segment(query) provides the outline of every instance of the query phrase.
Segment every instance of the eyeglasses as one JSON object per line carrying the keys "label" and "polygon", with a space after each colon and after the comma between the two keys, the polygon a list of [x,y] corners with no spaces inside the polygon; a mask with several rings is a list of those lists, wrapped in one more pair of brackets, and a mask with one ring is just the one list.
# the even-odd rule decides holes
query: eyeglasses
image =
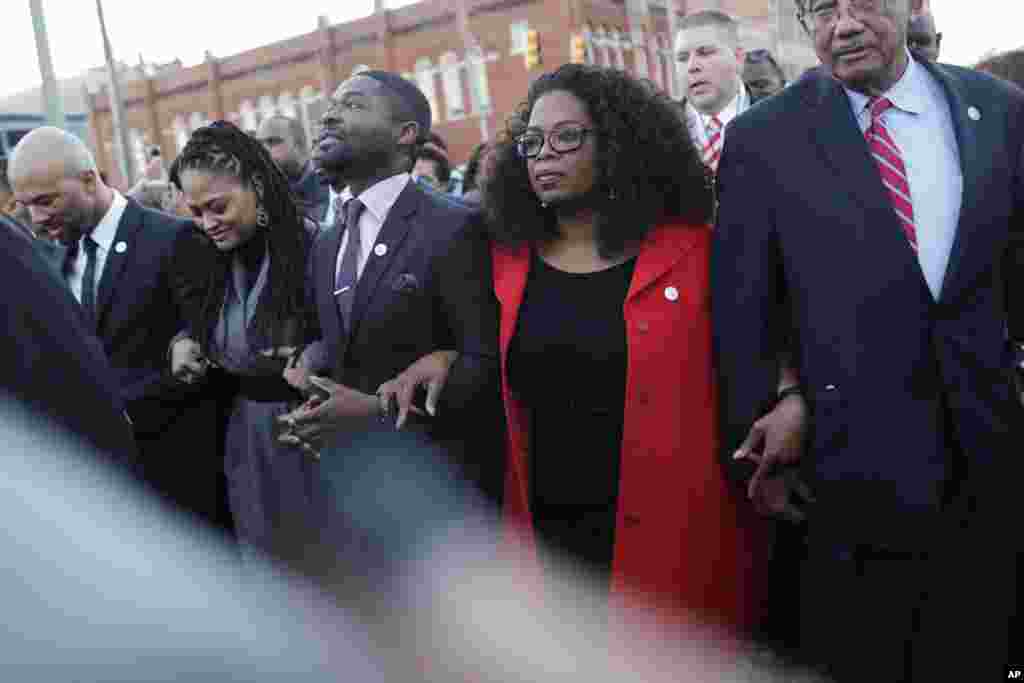
{"label": "eyeglasses", "polygon": [[550,149],[559,154],[575,151],[581,147],[587,135],[595,132],[579,124],[567,124],[553,129],[545,136],[542,132],[534,130],[528,131],[516,138],[516,146],[518,154],[523,158],[530,159],[537,157],[540,153],[546,140]]}
{"label": "eyeglasses", "polygon": [[[818,33],[830,30],[838,21],[840,14],[838,0],[810,0],[806,9],[797,15],[805,30],[814,33]],[[849,12],[856,14],[858,18],[879,14],[887,5],[889,0],[848,0]]]}

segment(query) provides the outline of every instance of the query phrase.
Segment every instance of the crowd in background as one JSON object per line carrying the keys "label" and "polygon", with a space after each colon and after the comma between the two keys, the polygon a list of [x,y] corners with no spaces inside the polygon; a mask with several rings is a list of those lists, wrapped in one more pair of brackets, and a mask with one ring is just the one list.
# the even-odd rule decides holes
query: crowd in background
{"label": "crowd in background", "polygon": [[[992,56],[970,70],[940,64],[941,34],[916,0],[797,0],[800,16],[823,64],[791,82],[768,50],[744,50],[736,20],[712,9],[682,19],[674,44],[688,95],[680,102],[620,70],[569,64],[536,78],[504,133],[456,161],[431,126],[430,104],[414,84],[389,71],[363,71],[338,86],[311,142],[296,120],[274,115],[249,132],[223,121],[199,129],[169,164],[154,149],[141,181],[123,193],[106,184],[84,144],[61,130],[41,128],[24,137],[0,175],[7,252],[44,292],[37,303],[44,333],[21,313],[8,322],[18,346],[9,391],[68,426],[170,502],[233,534],[245,562],[278,561],[321,581],[343,560],[349,591],[378,588],[400,572],[401,551],[380,543],[376,526],[349,507],[369,494],[357,484],[374,463],[373,440],[400,427],[493,508],[505,531],[500,544],[525,558],[526,591],[559,599],[542,581],[567,560],[601,595],[598,621],[613,634],[612,606],[655,610],[668,629],[695,622],[841,681],[962,679],[999,669],[1020,653],[1019,545],[1005,525],[1019,469],[1004,439],[1021,433],[1019,387],[1013,378],[1024,335],[1018,292],[1024,266],[1024,128],[1024,51]],[[43,370],[28,348],[41,340],[69,355],[88,407],[26,389]]]}

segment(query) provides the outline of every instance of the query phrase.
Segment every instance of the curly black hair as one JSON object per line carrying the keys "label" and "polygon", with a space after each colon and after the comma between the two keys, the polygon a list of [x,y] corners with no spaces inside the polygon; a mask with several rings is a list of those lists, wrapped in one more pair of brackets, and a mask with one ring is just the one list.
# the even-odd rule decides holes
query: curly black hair
{"label": "curly black hair", "polygon": [[[238,178],[246,188],[256,192],[260,204],[267,214],[266,242],[271,255],[267,283],[261,294],[253,321],[253,331],[274,347],[301,343],[308,331],[310,317],[305,298],[306,259],[310,240],[299,206],[292,193],[288,180],[262,144],[228,121],[218,121],[194,131],[185,147],[173,163],[169,174],[171,182],[181,190],[181,174],[190,170],[227,174]],[[191,332],[204,350],[210,350],[216,324],[221,312],[231,268],[232,254],[218,252],[215,266],[208,275],[200,308],[189,312]]]}
{"label": "curly black hair", "polygon": [[581,100],[594,123],[598,174],[595,185],[602,200],[596,208],[598,249],[606,259],[622,253],[629,245],[641,242],[653,225],[672,218],[696,225],[711,222],[714,208],[712,176],[698,154],[678,105],[648,81],[638,79],[623,71],[582,64],[567,64],[538,78],[531,86],[526,100],[509,120],[507,130],[497,145],[495,172],[483,182],[483,206],[493,240],[509,245],[548,240],[559,235],[555,210],[542,206],[530,184],[526,162],[516,151],[515,138],[527,127],[533,107],[542,96],[553,91],[566,91]]}

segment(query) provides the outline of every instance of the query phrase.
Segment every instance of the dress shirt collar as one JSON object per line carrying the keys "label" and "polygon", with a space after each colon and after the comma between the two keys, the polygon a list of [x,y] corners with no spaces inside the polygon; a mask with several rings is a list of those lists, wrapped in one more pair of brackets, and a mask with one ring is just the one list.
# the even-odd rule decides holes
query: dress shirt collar
{"label": "dress shirt collar", "polygon": [[124,212],[127,206],[127,200],[116,190],[112,190],[113,198],[111,204],[106,213],[90,234],[104,252],[109,252],[116,236],[117,230]]}
{"label": "dress shirt collar", "polygon": [[[378,224],[382,225],[385,221],[389,212],[408,183],[411,177],[409,173],[401,173],[380,181],[363,191],[358,197],[365,207],[365,211],[372,215]],[[343,204],[353,197],[350,187],[346,187],[339,195]],[[332,202],[334,198],[332,189]]]}
{"label": "dress shirt collar", "polygon": [[[749,105],[746,89],[742,83],[739,83],[737,87],[737,93],[734,98],[716,115],[721,123],[723,128],[737,116],[745,110]],[[706,130],[713,116],[700,113],[701,120]]]}
{"label": "dress shirt collar", "polygon": [[[913,114],[922,114],[927,108],[927,104],[930,92],[927,81],[927,72],[914,59],[907,50],[908,65],[903,75],[883,96],[890,100],[895,108]],[[843,85],[856,117],[862,122],[862,117],[867,117],[866,121],[870,124],[870,114],[867,110],[871,97],[862,93],[850,89]]]}

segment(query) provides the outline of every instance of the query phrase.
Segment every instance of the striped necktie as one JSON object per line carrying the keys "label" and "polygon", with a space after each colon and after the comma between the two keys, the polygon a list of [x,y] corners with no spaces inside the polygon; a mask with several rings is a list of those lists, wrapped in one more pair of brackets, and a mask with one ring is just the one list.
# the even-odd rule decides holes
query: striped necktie
{"label": "striped necktie", "polygon": [[865,133],[869,148],[880,173],[881,179],[889,195],[894,209],[901,223],[905,235],[912,248],[917,252],[917,241],[913,207],[906,168],[900,150],[893,140],[882,119],[883,113],[894,106],[888,98],[880,97],[871,99],[868,105],[872,121]]}
{"label": "striped necktie", "polygon": [[706,124],[707,140],[702,152],[702,157],[704,162],[712,171],[716,171],[721,154],[722,148],[722,143],[723,125],[717,115],[711,117]]}

